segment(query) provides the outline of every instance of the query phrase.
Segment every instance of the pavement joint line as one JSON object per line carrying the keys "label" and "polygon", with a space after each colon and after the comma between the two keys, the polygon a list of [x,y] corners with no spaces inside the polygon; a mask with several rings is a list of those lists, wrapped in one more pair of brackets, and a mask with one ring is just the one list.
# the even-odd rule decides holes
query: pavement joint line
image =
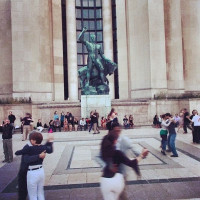
{"label": "pavement joint line", "polygon": [[[174,182],[172,183],[185,182],[189,182],[194,181],[192,182],[200,181],[200,177],[188,177],[184,178],[178,178],[160,179],[139,180],[127,181],[127,185],[139,185],[144,184],[142,185],[151,184],[163,183],[167,183]],[[44,186],[44,189],[47,190],[55,190],[68,189],[83,188],[87,188],[100,187],[100,183],[83,183],[81,184],[76,184],[62,185],[58,185]],[[9,185],[1,192],[4,193],[13,193],[17,192],[17,190],[16,188],[12,188],[12,190]]]}

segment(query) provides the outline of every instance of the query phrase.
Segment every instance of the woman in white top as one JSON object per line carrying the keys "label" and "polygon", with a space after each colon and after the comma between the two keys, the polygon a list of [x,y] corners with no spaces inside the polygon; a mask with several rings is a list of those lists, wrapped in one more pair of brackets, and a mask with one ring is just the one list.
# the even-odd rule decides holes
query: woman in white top
{"label": "woman in white top", "polygon": [[193,143],[200,143],[200,116],[198,114],[197,110],[195,110],[193,111],[195,116],[192,118],[192,122],[194,123],[194,131],[192,132],[193,134]]}

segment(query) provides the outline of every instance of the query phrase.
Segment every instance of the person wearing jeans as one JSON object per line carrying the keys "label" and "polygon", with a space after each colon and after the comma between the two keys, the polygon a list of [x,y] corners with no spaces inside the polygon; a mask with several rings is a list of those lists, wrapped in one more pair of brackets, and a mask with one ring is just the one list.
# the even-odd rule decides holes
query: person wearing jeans
{"label": "person wearing jeans", "polygon": [[161,149],[162,147],[161,153],[164,155],[166,155],[165,151],[166,153],[167,138],[168,131],[167,128],[170,124],[172,122],[169,122],[168,117],[168,115],[164,114],[162,116],[162,120],[161,127],[162,127],[160,131],[160,137],[162,138],[161,143]]}
{"label": "person wearing jeans", "polygon": [[172,153],[171,157],[178,157],[178,153],[177,153],[175,144],[176,134],[176,129],[175,131],[176,124],[174,120],[173,121],[172,117],[169,118],[171,123],[170,124],[168,127],[169,132],[169,136],[168,141],[169,139],[169,145],[171,150],[173,154]]}

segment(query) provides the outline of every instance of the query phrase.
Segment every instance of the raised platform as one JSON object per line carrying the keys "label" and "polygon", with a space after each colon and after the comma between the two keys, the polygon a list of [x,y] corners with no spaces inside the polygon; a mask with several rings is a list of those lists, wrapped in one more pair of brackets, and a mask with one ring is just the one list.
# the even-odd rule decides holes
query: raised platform
{"label": "raised platform", "polygon": [[[173,113],[171,114],[179,113],[181,109],[186,108],[191,112],[194,108],[200,111],[200,99],[188,99],[182,100],[178,100],[145,100],[141,101],[125,100],[111,100],[111,108],[113,106],[118,114],[119,123],[123,123],[123,119],[124,115],[133,115],[134,119],[134,123],[136,126],[147,125],[151,125],[155,114],[160,115],[167,112]],[[43,124],[45,123],[49,123],[50,119],[53,119],[54,112],[57,111],[59,115],[63,111],[65,113],[70,112],[79,119],[81,118],[81,102],[79,101],[74,102],[70,101],[63,101],[61,102],[50,102],[44,103],[44,102],[28,104],[8,104],[0,105],[0,121],[3,121],[3,119],[7,118],[9,111],[13,112],[17,119],[15,125],[20,125],[20,117],[24,117],[26,112],[28,112],[32,114],[35,126],[39,118],[41,119]],[[88,108],[88,113],[93,109],[101,113],[101,109],[97,107],[96,108],[91,105],[91,108]],[[106,103],[103,99],[102,103],[106,108]],[[100,113],[100,117],[101,117],[106,115]],[[108,113],[110,111],[103,111],[104,113]]]}
{"label": "raised platform", "polygon": [[109,95],[81,95],[81,117],[87,118],[85,117],[90,117],[90,112],[96,110],[99,114],[100,117],[107,117],[111,109],[111,100]]}

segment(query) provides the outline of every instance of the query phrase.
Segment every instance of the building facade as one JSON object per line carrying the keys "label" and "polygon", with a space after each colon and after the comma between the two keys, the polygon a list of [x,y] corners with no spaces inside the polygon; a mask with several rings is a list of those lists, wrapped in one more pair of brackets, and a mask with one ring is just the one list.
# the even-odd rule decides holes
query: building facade
{"label": "building facade", "polygon": [[200,92],[200,86],[199,69],[200,63],[199,55],[200,49],[200,0],[0,0],[0,58],[1,62],[0,67],[1,71],[0,76],[0,93],[1,97],[30,97],[34,101],[58,101],[56,102],[67,100],[71,102],[78,102],[80,99],[80,88],[77,71],[81,67],[86,65],[87,55],[86,49],[76,40],[83,27],[87,27],[88,31],[86,38],[92,33],[97,35],[97,43],[102,45],[105,56],[118,63],[118,69],[113,76],[109,76],[110,88],[110,95],[112,99],[126,100],[143,99],[149,99],[162,92],[172,94],[170,93]]}

